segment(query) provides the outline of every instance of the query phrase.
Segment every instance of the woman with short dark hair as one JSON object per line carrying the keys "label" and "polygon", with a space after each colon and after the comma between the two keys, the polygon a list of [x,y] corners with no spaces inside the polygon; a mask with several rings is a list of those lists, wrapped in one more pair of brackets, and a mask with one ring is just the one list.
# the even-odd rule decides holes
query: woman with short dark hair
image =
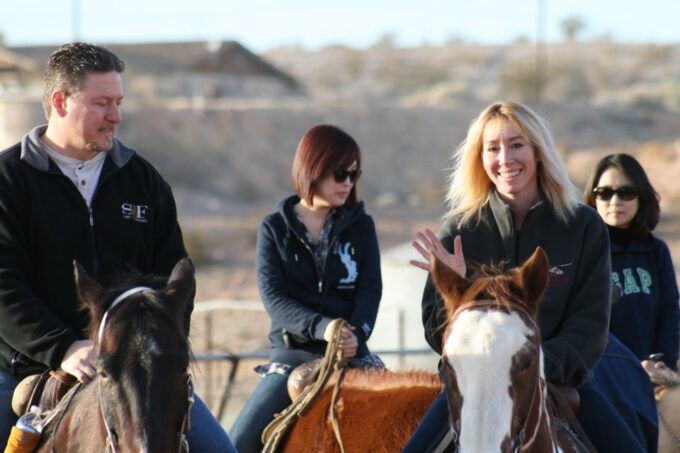
{"label": "woman with short dark hair", "polygon": [[668,247],[663,241],[652,234],[659,220],[659,198],[642,167],[635,158],[626,154],[612,154],[599,161],[586,187],[583,197],[586,203],[596,209],[607,225],[611,244],[612,270],[612,283],[620,289],[620,298],[614,302],[611,312],[610,331],[642,361],[656,352],[663,354],[662,361],[675,370],[680,340],[680,314],[679,297],[674,268]]}
{"label": "woman with short dark hair", "polygon": [[271,319],[270,342],[270,362],[256,369],[263,377],[241,411],[230,432],[230,436],[239,452],[258,452],[262,449],[261,432],[274,417],[291,403],[286,387],[288,375],[298,365],[322,356],[332,332],[331,321],[343,317],[351,326],[342,330],[340,347],[350,366],[367,368],[383,366],[380,359],[370,353],[366,344],[375,323],[382,290],[378,243],[373,220],[364,212],[364,204],[358,198],[357,182],[362,172],[360,148],[352,137],[335,126],[319,125],[309,130],[301,139],[293,162],[292,179],[296,194],[281,201],[276,211],[263,219],[258,232],[256,264],[259,288],[264,305]]}

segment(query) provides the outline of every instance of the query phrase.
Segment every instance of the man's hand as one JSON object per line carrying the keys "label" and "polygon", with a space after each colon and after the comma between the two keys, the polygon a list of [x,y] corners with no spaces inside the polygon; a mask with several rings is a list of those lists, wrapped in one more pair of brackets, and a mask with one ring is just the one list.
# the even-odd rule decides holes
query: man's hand
{"label": "man's hand", "polygon": [[60,366],[65,372],[72,375],[85,385],[92,380],[96,374],[96,370],[94,366],[94,349],[92,340],[81,340],[73,342],[66,352],[63,360]]}

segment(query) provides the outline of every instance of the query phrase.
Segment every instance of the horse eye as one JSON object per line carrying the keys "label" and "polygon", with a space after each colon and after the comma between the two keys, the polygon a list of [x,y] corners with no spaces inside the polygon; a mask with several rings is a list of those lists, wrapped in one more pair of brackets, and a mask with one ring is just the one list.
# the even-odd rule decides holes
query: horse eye
{"label": "horse eye", "polygon": [[100,379],[107,381],[109,380],[109,376],[107,372],[104,370],[98,370],[97,374],[99,375]]}
{"label": "horse eye", "polygon": [[533,360],[528,356],[522,356],[524,357],[520,357],[517,361],[517,368],[519,372],[525,372],[530,369],[533,362]]}

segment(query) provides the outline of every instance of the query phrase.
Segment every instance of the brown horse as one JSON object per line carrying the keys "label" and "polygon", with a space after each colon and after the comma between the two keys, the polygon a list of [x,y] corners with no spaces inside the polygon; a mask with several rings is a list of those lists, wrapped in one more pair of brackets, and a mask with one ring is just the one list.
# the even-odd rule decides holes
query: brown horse
{"label": "brown horse", "polygon": [[538,302],[548,284],[548,259],[540,246],[522,267],[503,274],[494,269],[482,270],[482,276],[473,281],[468,281],[440,262],[434,262],[433,280],[444,301],[448,320],[443,338],[442,360],[451,422],[458,451],[520,451],[524,452],[579,451],[568,431],[553,418],[546,403],[548,396],[543,370],[543,360],[540,341],[540,331],[536,322]]}
{"label": "brown horse", "polygon": [[176,265],[167,283],[154,279],[147,279],[111,289],[104,289],[87,275],[82,267],[76,264],[76,285],[80,300],[89,311],[91,322],[90,337],[94,342],[98,358],[96,363],[97,375],[93,381],[65,397],[57,414],[44,430],[37,451],[82,452],[179,452],[185,449],[185,434],[188,427],[188,415],[193,397],[188,371],[191,357],[185,324],[185,310],[195,291],[193,267],[187,258]]}
{"label": "brown horse", "polygon": [[[451,429],[457,451],[487,452],[494,451],[550,452],[560,450],[564,452],[579,451],[561,423],[556,423],[546,406],[547,394],[543,372],[539,329],[536,323],[537,304],[548,283],[548,259],[540,247],[523,266],[504,274],[493,270],[482,270],[480,277],[472,281],[462,278],[449,268],[438,262],[433,262],[433,280],[444,301],[448,320],[444,328],[442,362],[448,395]],[[401,450],[437,392],[436,375],[426,377],[432,384],[416,396],[412,383],[405,382],[387,392],[378,389],[378,383],[390,374],[357,371],[355,373],[374,377],[374,383],[363,386],[347,383],[341,387],[337,410],[341,436],[347,453],[365,451],[393,452]],[[331,384],[309,412],[300,418],[289,434],[285,451],[333,452],[340,451],[329,418]],[[402,425],[402,418],[412,414],[413,418]]]}
{"label": "brown horse", "polygon": [[[347,370],[342,384],[340,396],[335,408],[338,415],[340,429],[346,453],[368,451],[378,453],[398,452],[404,446],[432,401],[443,385],[434,373],[418,371],[396,373],[385,371],[367,371],[356,369]],[[335,378],[331,378],[329,385],[314,403],[308,412],[297,420],[289,435],[283,451],[292,453],[307,452],[340,452],[328,413]]]}

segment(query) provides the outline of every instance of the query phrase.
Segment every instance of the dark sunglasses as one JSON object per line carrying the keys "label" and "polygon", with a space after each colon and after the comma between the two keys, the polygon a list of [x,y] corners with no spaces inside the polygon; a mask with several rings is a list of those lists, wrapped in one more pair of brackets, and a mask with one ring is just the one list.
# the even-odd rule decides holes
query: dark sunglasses
{"label": "dark sunglasses", "polygon": [[350,170],[340,169],[336,169],[333,173],[334,180],[338,183],[342,183],[349,177],[351,183],[355,183],[360,177],[362,172],[360,169]]}
{"label": "dark sunglasses", "polygon": [[623,186],[617,189],[609,187],[604,186],[593,189],[593,193],[596,199],[604,201],[608,201],[616,194],[620,200],[626,201],[630,201],[638,197],[638,192],[633,187],[629,186]]}

